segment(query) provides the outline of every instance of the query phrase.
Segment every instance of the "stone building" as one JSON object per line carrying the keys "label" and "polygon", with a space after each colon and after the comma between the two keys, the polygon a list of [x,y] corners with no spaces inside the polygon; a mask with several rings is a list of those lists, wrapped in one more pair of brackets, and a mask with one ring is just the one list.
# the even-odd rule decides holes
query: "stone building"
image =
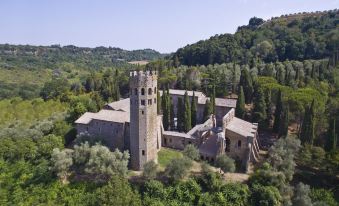
{"label": "stone building", "polygon": [[[157,161],[157,153],[162,146],[180,150],[184,149],[187,144],[194,144],[199,150],[201,159],[211,162],[215,161],[216,157],[221,154],[226,154],[242,162],[246,169],[249,163],[258,161],[259,147],[257,139],[257,125],[240,119],[234,116],[234,109],[236,105],[236,99],[228,99],[216,98],[216,115],[211,115],[211,118],[204,122],[203,119],[203,111],[208,97],[201,92],[195,92],[195,96],[197,104],[197,114],[198,124],[191,129],[188,133],[181,133],[174,131],[164,131],[162,124],[162,116],[157,114],[157,77],[156,72],[132,72],[130,75],[130,98],[124,99],[105,105],[103,109],[96,113],[87,112],[75,121],[77,132],[78,134],[87,133],[91,135],[100,137],[103,141],[110,149],[129,150],[131,156],[130,167],[135,170],[141,170],[144,164],[151,160]],[[171,90],[169,91],[176,112],[177,99],[184,96],[185,90]],[[191,100],[193,96],[193,91],[187,91]]]}
{"label": "stone building", "polygon": [[[221,125],[223,116],[228,113],[231,109],[236,107],[236,99],[215,98],[216,118],[218,126],[219,125]],[[204,117],[203,115],[205,107],[206,101],[209,100],[210,102],[210,98],[205,95],[205,94],[201,92],[195,91],[194,93],[195,99],[196,104],[197,102],[197,123],[203,123],[204,121]],[[177,110],[178,98],[182,98],[183,102],[184,100],[185,90],[181,90],[169,89],[169,93],[172,99],[172,101],[174,109],[175,116],[177,116]],[[193,95],[193,91],[187,91],[190,101],[192,101]],[[163,91],[160,91],[160,96],[162,96]]]}

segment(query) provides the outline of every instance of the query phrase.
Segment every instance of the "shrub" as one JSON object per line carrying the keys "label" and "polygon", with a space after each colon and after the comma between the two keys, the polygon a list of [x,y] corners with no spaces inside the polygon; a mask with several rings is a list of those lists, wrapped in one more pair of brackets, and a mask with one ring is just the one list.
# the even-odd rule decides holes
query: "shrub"
{"label": "shrub", "polygon": [[236,168],[235,165],[235,161],[231,158],[224,154],[223,155],[219,155],[216,159],[216,166],[221,168],[224,172],[234,172]]}
{"label": "shrub", "polygon": [[194,145],[190,144],[186,146],[183,152],[184,155],[189,158],[193,160],[199,160],[200,154],[199,156],[199,151]]}
{"label": "shrub", "polygon": [[185,177],[187,174],[192,165],[192,161],[188,158],[184,157],[185,158],[172,159],[170,163],[167,166],[165,170],[165,173],[168,178],[172,181],[177,181]]}
{"label": "shrub", "polygon": [[143,172],[143,177],[148,180],[154,179],[156,177],[157,173],[157,165],[154,161],[150,161],[145,164],[144,163]]}

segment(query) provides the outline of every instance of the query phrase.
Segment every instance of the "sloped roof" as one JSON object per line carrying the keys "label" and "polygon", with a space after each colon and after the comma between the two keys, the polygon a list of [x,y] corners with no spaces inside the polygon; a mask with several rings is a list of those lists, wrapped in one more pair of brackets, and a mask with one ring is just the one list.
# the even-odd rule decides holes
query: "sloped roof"
{"label": "sloped roof", "polygon": [[[236,106],[236,99],[235,99],[216,98],[215,97],[216,106],[223,107],[230,107],[235,108]],[[206,104],[207,99],[210,100],[210,98],[206,96],[203,92],[195,91],[194,92],[195,96],[198,97],[198,104]],[[187,90],[180,90],[170,89],[169,91],[170,95],[177,95],[184,96],[186,91]],[[193,91],[187,91],[188,96],[193,96]],[[162,95],[162,91],[160,91],[160,95]]]}
{"label": "sloped roof", "polygon": [[127,99],[123,99],[118,101],[116,101],[105,105],[111,108],[113,110],[123,111],[128,112],[130,111],[130,100],[129,98],[125,98]]}
{"label": "sloped roof", "polygon": [[246,137],[250,136],[253,137],[257,130],[257,125],[254,124],[243,120],[236,117],[235,117],[227,124],[226,129],[226,133],[228,129],[230,131],[231,131],[240,135]]}
{"label": "sloped roof", "polygon": [[192,138],[191,136],[185,133],[182,133],[174,131],[163,131],[163,135],[173,136],[187,138]]}
{"label": "sloped roof", "polygon": [[[235,99],[218,98],[217,98],[215,98],[215,102],[216,106],[223,107],[230,107],[235,108],[236,106],[236,104],[237,100]],[[202,105],[206,104],[207,98],[210,102],[210,98],[208,97],[200,97],[202,98],[198,98],[198,104],[202,104]]]}
{"label": "sloped roof", "polygon": [[100,120],[105,121],[122,123],[126,122],[130,122],[130,117],[129,112],[110,110],[103,109],[96,113],[87,112],[75,121],[76,124],[86,124],[90,123],[93,119],[96,120]]}

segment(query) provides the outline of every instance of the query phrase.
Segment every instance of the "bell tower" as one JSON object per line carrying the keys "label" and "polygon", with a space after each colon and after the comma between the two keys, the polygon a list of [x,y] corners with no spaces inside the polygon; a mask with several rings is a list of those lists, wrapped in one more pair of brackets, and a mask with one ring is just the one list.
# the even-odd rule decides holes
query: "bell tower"
{"label": "bell tower", "polygon": [[158,129],[157,116],[157,76],[156,71],[135,71],[130,73],[129,85],[130,87],[130,142],[131,164],[131,168],[135,170],[142,170],[145,163],[152,160],[157,161],[157,153],[158,149],[157,142],[157,133]]}

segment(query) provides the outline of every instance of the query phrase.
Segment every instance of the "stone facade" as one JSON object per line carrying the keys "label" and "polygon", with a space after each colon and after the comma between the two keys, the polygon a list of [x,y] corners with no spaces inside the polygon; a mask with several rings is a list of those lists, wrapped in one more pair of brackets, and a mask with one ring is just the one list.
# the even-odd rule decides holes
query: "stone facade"
{"label": "stone facade", "polygon": [[157,153],[160,148],[161,144],[158,140],[157,135],[158,134],[157,130],[158,126],[157,117],[157,77],[156,72],[140,72],[132,72],[130,75],[130,140],[131,168],[137,170],[141,170],[146,162],[153,160],[157,162]]}
{"label": "stone facade", "polygon": [[[241,160],[247,169],[249,162],[257,162],[259,153],[259,145],[257,141],[257,125],[240,119],[234,116],[234,109],[237,101],[233,99],[228,99],[216,98],[216,115],[212,115],[207,121],[203,121],[203,112],[208,98],[201,92],[195,92],[195,96],[197,104],[197,114],[198,124],[187,133],[181,133],[174,131],[164,131],[162,123],[162,116],[157,114],[157,77],[156,72],[130,72],[130,98],[124,99],[105,105],[103,109],[96,113],[87,112],[83,115],[75,122],[78,134],[86,133],[100,137],[103,141],[110,149],[129,150],[130,154],[130,168],[136,170],[142,170],[144,163],[152,160],[157,161],[157,153],[162,146],[180,150],[184,149],[187,144],[195,144],[199,150],[202,160],[213,162],[219,154],[226,154],[235,159]],[[169,90],[176,113],[177,101],[179,97],[183,98],[186,91],[182,90]],[[194,91],[187,91],[191,100]]]}

